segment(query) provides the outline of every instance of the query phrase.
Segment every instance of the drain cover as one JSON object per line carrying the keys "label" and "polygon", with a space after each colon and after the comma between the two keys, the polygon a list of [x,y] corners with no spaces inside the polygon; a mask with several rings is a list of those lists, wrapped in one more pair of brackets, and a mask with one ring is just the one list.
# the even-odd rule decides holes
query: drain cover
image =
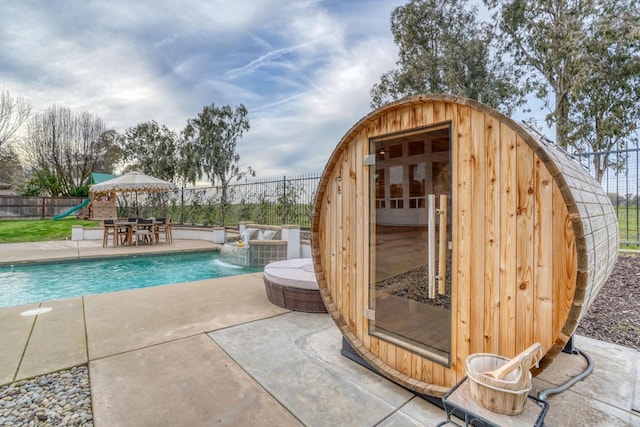
{"label": "drain cover", "polygon": [[21,313],[21,316],[33,316],[43,314],[48,312],[52,310],[52,308],[50,307],[41,307],[39,308],[33,309],[25,311]]}

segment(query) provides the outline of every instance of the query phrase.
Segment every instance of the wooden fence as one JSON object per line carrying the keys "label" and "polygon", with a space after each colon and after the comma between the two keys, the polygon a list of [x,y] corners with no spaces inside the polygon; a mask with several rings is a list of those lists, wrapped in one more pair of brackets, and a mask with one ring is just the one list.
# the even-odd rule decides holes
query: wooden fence
{"label": "wooden fence", "polygon": [[0,219],[47,219],[64,212],[82,203],[85,198],[81,197],[46,197],[36,196],[30,197],[9,195],[9,196],[0,195]]}

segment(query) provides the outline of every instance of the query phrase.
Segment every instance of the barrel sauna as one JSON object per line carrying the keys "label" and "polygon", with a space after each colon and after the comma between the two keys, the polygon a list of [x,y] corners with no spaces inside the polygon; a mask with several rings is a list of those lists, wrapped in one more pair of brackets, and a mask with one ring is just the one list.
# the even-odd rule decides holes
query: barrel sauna
{"label": "barrel sauna", "polygon": [[391,103],[365,116],[346,133],[333,151],[324,170],[315,201],[312,228],[312,257],[321,295],[330,314],[355,352],[382,375],[416,392],[438,398],[464,377],[466,356],[476,353],[493,353],[511,358],[537,341],[543,346],[542,370],[566,345],[581,318],[614,268],[619,240],[616,215],[606,194],[588,172],[558,148],[538,138],[515,121],[479,102],[447,95],[421,95]]}

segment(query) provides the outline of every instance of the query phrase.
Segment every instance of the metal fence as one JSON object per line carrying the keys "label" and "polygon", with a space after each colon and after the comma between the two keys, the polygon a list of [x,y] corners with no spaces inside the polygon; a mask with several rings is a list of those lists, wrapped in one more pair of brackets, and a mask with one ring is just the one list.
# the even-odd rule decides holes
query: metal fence
{"label": "metal fence", "polygon": [[147,194],[118,194],[118,216],[157,217],[171,217],[173,222],[181,224],[215,226],[236,227],[241,220],[270,225],[296,224],[303,228],[310,228],[314,200],[321,173],[286,176],[275,178],[246,180],[227,186],[227,203],[223,205],[223,187],[213,187],[181,188],[171,192]]}
{"label": "metal fence", "polygon": [[[274,178],[245,180],[227,186],[227,203],[223,205],[223,187],[213,187],[182,188],[164,193],[126,193],[117,195],[117,213],[119,217],[171,217],[173,221],[180,224],[236,227],[241,220],[270,225],[296,224],[304,228],[310,228],[314,200],[321,173],[312,173]],[[47,219],[64,212],[80,204],[85,199],[76,197],[42,197],[0,196],[0,219]]]}
{"label": "metal fence", "polygon": [[[227,204],[222,204],[222,187],[181,188],[167,193],[141,194],[118,194],[118,216],[157,217],[171,217],[174,222],[182,224],[235,227],[241,220],[270,225],[297,224],[304,228],[310,228],[314,201],[321,174],[313,173],[274,178],[246,180],[227,186]],[[635,148],[593,153],[572,153],[573,157],[597,177],[594,160],[599,161],[606,157],[608,166],[601,180],[602,187],[609,196],[618,216],[620,230],[621,246],[640,250],[640,178],[639,174],[640,148]],[[15,218],[50,218],[82,202],[82,198],[67,197],[63,198],[0,196],[0,219]]]}
{"label": "metal fence", "polygon": [[573,153],[574,158],[580,162],[597,179],[596,165],[606,161],[607,167],[602,177],[601,183],[602,187],[608,195],[618,216],[621,246],[633,249],[640,249],[640,230],[638,226],[640,222],[640,195],[639,191],[640,183],[639,169],[640,161],[640,147],[628,149],[589,153]]}

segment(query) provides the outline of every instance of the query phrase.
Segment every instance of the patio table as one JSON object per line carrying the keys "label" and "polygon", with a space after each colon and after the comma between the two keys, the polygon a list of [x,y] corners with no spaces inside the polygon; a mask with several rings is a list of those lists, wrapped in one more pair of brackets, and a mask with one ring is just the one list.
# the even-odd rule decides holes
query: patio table
{"label": "patio table", "polygon": [[118,234],[118,229],[123,228],[126,230],[125,239],[123,243],[125,245],[132,245],[133,243],[132,235],[133,233],[133,228],[137,223],[134,221],[116,221],[115,226],[116,224],[116,234]]}

